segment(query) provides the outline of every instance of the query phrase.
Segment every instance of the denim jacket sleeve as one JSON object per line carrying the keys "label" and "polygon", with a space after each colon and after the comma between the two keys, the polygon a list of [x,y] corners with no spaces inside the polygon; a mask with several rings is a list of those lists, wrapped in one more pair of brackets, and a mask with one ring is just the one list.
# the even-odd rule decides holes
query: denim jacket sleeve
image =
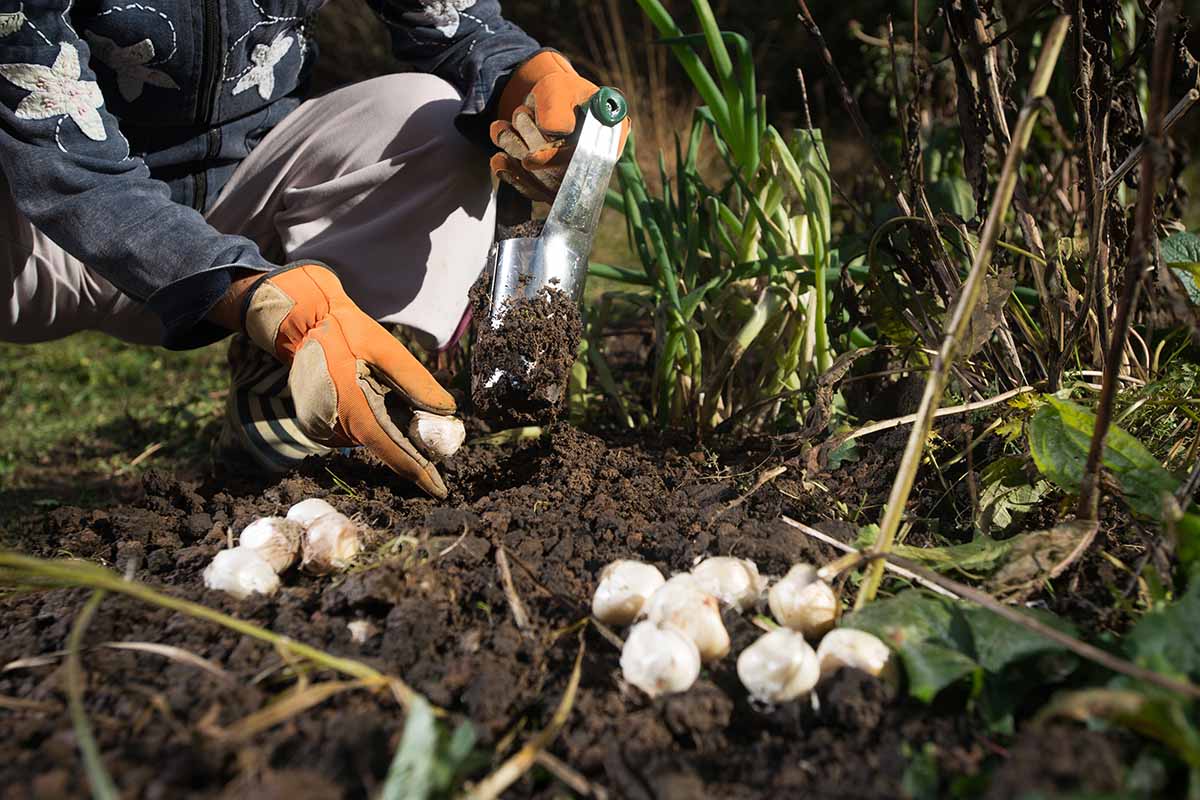
{"label": "denim jacket sleeve", "polygon": [[165,323],[164,345],[174,348],[194,347],[218,339],[225,333],[203,319],[229,286],[232,266],[266,270],[271,268],[250,239],[217,233],[197,211],[172,201],[165,183],[152,179],[142,159],[133,156],[115,118],[105,108],[103,95],[88,64],[89,49],[70,25],[68,0],[0,0],[0,166],[8,179],[18,208],[56,243],[132,297],[147,304]]}
{"label": "denim jacket sleeve", "polygon": [[539,50],[539,44],[519,28],[502,17],[498,0],[367,0],[388,26],[395,56],[419,70],[437,75],[455,86],[463,96],[463,106],[457,121],[459,129],[470,138],[482,144],[487,142],[487,131],[499,92],[505,80],[517,66]]}

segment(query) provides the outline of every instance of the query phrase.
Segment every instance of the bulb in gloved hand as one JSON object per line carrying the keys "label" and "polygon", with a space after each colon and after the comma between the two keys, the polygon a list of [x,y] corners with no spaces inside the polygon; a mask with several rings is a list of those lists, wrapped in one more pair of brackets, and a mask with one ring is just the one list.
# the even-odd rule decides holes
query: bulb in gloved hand
{"label": "bulb in gloved hand", "polygon": [[279,578],[272,566],[258,551],[245,547],[237,547],[218,552],[203,573],[203,581],[207,588],[226,592],[238,599],[244,599],[253,593],[268,595],[274,594],[280,586]]}
{"label": "bulb in gloved hand", "polygon": [[760,576],[756,565],[751,560],[729,557],[712,557],[702,561],[691,570],[691,574],[704,591],[740,612],[753,608],[760,600],[765,584]]}
{"label": "bulb in gloved hand", "polygon": [[737,660],[737,674],[742,683],[754,698],[766,703],[779,703],[786,702],[806,694],[815,686],[820,676],[817,654],[800,633],[787,628],[778,628],[763,635],[741,653]]}
{"label": "bulb in gloved hand", "polygon": [[299,551],[302,526],[281,517],[267,517],[258,519],[249,524],[240,534],[239,541],[240,546],[258,551],[278,574],[286,571],[295,561]]}
{"label": "bulb in gloved hand", "polygon": [[306,528],[301,538],[301,570],[313,575],[325,575],[348,568],[360,550],[361,538],[357,525],[345,515],[335,512],[320,516]]}
{"label": "bulb in gloved hand", "polygon": [[456,417],[436,414],[415,410],[408,429],[408,437],[426,457],[436,462],[453,455],[461,446],[465,438],[465,427],[462,421]]}
{"label": "bulb in gloved hand", "polygon": [[794,565],[784,577],[771,588],[768,594],[768,603],[773,616],[780,624],[797,631],[812,639],[818,638],[835,625],[840,607],[838,599],[829,584],[817,578],[817,570],[813,566],[801,563]]}
{"label": "bulb in gloved hand", "polygon": [[620,665],[625,679],[652,697],[688,690],[699,675],[701,663],[700,653],[693,640],[672,626],[643,621],[632,628],[621,652]]}
{"label": "bulb in gloved hand", "polygon": [[642,609],[646,601],[666,581],[661,572],[654,566],[633,560],[617,560],[606,566],[602,572],[592,602],[592,614],[601,622],[611,625],[626,625],[632,623]]}
{"label": "bulb in gloved hand", "polygon": [[828,677],[842,667],[851,667],[893,683],[898,680],[895,662],[887,645],[877,637],[865,631],[847,628],[839,628],[828,633],[821,641],[816,652],[822,678]]}
{"label": "bulb in gloved hand", "polygon": [[337,513],[337,509],[325,500],[318,498],[309,498],[293,505],[289,509],[286,516],[287,520],[294,522],[306,527],[318,518],[326,514]]}
{"label": "bulb in gloved hand", "polygon": [[701,658],[705,663],[720,659],[730,651],[730,639],[722,621],[717,600],[702,589],[694,577],[687,573],[674,576],[655,591],[646,602],[645,613],[648,620],[664,625],[673,626],[693,640],[699,650]]}

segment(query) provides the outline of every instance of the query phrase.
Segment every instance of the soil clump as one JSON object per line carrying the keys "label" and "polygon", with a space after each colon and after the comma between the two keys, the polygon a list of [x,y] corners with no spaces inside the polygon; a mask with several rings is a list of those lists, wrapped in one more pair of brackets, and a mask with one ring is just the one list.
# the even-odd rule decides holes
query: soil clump
{"label": "soil clump", "polygon": [[472,398],[476,415],[498,424],[514,426],[544,424],[557,419],[565,403],[568,381],[582,335],[582,323],[577,303],[569,296],[553,286],[544,287],[532,298],[522,296],[504,301],[499,327],[491,324],[491,288],[478,285],[472,292],[476,335],[471,356]]}

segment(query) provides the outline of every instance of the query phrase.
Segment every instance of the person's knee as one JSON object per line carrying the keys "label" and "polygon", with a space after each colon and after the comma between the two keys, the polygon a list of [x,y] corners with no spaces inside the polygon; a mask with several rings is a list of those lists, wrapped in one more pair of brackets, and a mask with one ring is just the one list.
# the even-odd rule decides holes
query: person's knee
{"label": "person's knee", "polygon": [[453,86],[436,76],[420,73],[401,73],[381,76],[364,82],[357,87],[364,97],[364,117],[361,121],[363,131],[369,135],[382,137],[386,143],[386,151],[393,155],[429,146],[456,147],[468,144],[455,127],[455,119],[461,108],[461,98]]}

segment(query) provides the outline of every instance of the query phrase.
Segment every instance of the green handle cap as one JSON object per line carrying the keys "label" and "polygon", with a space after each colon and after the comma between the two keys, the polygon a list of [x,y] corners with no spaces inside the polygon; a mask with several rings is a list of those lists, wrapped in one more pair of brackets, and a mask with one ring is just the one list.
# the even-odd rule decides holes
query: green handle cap
{"label": "green handle cap", "polygon": [[625,97],[620,91],[612,87],[601,87],[593,96],[590,102],[591,113],[605,126],[612,127],[622,122],[628,114],[628,105]]}

